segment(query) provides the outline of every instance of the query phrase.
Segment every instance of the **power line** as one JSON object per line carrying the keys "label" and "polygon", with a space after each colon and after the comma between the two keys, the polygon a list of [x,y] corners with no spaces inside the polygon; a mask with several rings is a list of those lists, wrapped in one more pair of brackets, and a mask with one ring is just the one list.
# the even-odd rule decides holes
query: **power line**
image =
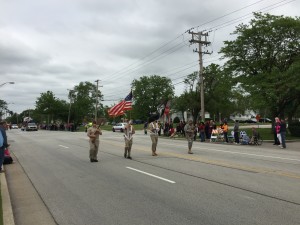
{"label": "power line", "polygon": [[[171,54],[185,46],[180,46],[186,43],[185,42],[184,40],[181,42],[164,51],[158,55],[154,56],[154,58],[151,58],[150,57],[163,48],[168,46],[174,42],[180,37],[184,37],[184,34],[191,30],[218,20],[237,12],[249,7],[264,1],[266,0],[261,0],[254,3],[233,11],[220,17],[197,26],[198,27],[193,27],[183,33],[170,41],[166,42],[165,44],[153,51],[148,55],[147,55],[126,67],[125,74],[123,70],[120,70],[112,74],[113,75],[119,74],[118,76],[114,76],[109,78],[124,76],[124,75],[137,70],[158,60]],[[247,18],[252,17],[253,17],[252,13],[248,13],[248,14],[242,16],[228,21],[220,24],[213,27],[209,28],[209,30],[218,30],[231,25]],[[260,11],[264,10],[265,12],[282,6],[292,2],[296,0],[294,0],[286,1],[288,0],[284,0],[279,2],[270,5],[259,10]],[[170,77],[174,75],[174,73],[173,73],[166,76]],[[187,67],[186,69],[177,72],[175,73],[179,73],[181,72],[188,69]],[[149,59],[143,62],[140,61],[149,58],[151,59]],[[131,68],[130,67],[134,65],[137,64],[135,67]],[[136,64],[139,62],[141,62],[142,63]],[[179,79],[181,78],[177,78],[174,80]],[[183,82],[178,82],[181,83]]]}

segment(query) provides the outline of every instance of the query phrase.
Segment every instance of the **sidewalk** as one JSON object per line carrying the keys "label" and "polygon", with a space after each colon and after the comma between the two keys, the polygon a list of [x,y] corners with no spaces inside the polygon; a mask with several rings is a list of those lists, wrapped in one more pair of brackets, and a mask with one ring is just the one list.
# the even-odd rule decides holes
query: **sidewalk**
{"label": "sidewalk", "polygon": [[12,208],[10,197],[7,184],[5,172],[0,174],[1,184],[1,192],[2,200],[3,218],[3,224],[6,225],[15,225]]}
{"label": "sidewalk", "polygon": [[1,173],[1,191],[2,197],[3,215],[4,225],[13,225],[17,224],[24,225],[30,225],[34,224],[45,225],[55,225],[57,224],[46,206],[22,168],[15,156],[11,153],[14,161],[13,164],[4,165],[5,173]]}

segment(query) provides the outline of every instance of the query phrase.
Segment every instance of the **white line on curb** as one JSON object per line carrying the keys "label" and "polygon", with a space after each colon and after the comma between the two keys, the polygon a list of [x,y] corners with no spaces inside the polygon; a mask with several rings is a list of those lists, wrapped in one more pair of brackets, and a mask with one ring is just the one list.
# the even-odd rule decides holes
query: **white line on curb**
{"label": "white line on curb", "polygon": [[149,176],[151,176],[155,178],[163,180],[170,183],[174,184],[177,183],[171,180],[166,179],[152,174],[139,170],[129,167],[125,167],[128,169],[133,170],[139,172],[143,174],[145,174]]}

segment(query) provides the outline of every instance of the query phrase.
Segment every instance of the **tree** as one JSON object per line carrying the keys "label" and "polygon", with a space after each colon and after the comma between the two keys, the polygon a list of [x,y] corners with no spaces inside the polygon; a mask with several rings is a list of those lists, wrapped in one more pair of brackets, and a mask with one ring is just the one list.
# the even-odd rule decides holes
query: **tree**
{"label": "tree", "polygon": [[55,119],[55,112],[57,107],[56,102],[57,104],[57,100],[52,91],[48,91],[45,93],[41,93],[40,97],[37,98],[36,105],[36,111],[37,113],[50,116],[50,119],[53,120]]}
{"label": "tree", "polygon": [[233,77],[239,82],[240,87],[253,98],[256,108],[267,108],[273,117],[278,116],[284,117],[285,113],[290,113],[295,112],[299,105],[300,80],[299,75],[300,35],[300,22],[299,18],[276,16],[268,14],[254,13],[254,19],[250,21],[249,25],[242,24],[238,26],[233,34],[238,36],[235,41],[225,41],[225,47],[221,48],[221,52],[227,60],[226,66],[232,73]]}
{"label": "tree", "polygon": [[143,120],[147,120],[151,113],[157,112],[157,106],[167,99],[173,98],[174,94],[174,88],[170,79],[165,77],[163,77],[156,75],[150,76],[144,76],[137,80],[138,79],[133,80],[132,85],[134,100],[134,106],[132,114],[136,118]]}
{"label": "tree", "polygon": [[186,104],[186,111],[189,111],[191,114],[193,118],[194,123],[195,122],[198,120],[200,109],[200,94],[198,74],[199,73],[195,72],[193,73],[188,75],[187,78],[184,79],[184,83],[186,84],[186,89],[182,95],[181,96],[183,100]]}
{"label": "tree", "polygon": [[234,80],[231,77],[231,73],[229,73],[218,65],[214,64],[210,64],[209,66],[205,67],[203,71],[204,73],[204,79],[205,99],[206,111],[210,113],[210,115],[216,115],[219,117],[220,114],[224,118],[228,118],[233,112],[238,111],[241,104],[235,104],[239,103],[238,98],[237,92],[235,88],[233,88],[236,84]]}
{"label": "tree", "polygon": [[0,118],[2,118],[2,116],[6,113],[2,113],[5,112],[7,109],[7,103],[3,100],[0,99]]}
{"label": "tree", "polygon": [[[87,82],[80,82],[78,86],[77,84],[72,91],[73,91],[72,98],[74,98],[74,102],[72,107],[71,110],[71,118],[73,118],[69,121],[75,121],[76,123],[80,123],[85,120],[89,121],[93,119],[95,115],[96,103],[96,97],[97,95],[100,101],[103,97],[99,89],[97,94],[97,87],[96,85],[86,81]],[[104,116],[102,108],[104,107],[99,102],[97,115],[99,116],[100,115]],[[69,95],[70,97],[70,92]]]}
{"label": "tree", "polygon": [[177,112],[181,112],[181,116],[184,120],[185,119],[184,116],[184,112],[188,110],[188,106],[186,102],[187,94],[184,93],[182,94],[181,95],[177,97],[177,96],[173,99],[172,104],[173,104],[172,108],[176,110]]}

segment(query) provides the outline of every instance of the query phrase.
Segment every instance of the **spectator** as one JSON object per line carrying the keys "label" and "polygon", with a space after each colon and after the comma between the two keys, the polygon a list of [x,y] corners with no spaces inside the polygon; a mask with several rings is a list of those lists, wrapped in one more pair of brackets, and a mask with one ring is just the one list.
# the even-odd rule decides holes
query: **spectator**
{"label": "spectator", "polygon": [[281,132],[280,134],[281,125],[280,120],[277,116],[275,119],[275,129],[277,137],[279,143],[279,147],[283,147],[282,146]]}
{"label": "spectator", "polygon": [[205,126],[204,122],[201,122],[198,128],[200,140],[201,142],[205,142]]}
{"label": "spectator", "polygon": [[280,145],[280,143],[277,137],[276,125],[279,119],[280,118],[276,117],[275,118],[272,124],[272,128],[274,136],[274,141],[273,145]]}
{"label": "spectator", "polygon": [[0,124],[0,131],[3,138],[3,144],[4,145],[0,146],[0,173],[5,172],[3,168],[2,169],[4,158],[4,150],[10,145],[7,142],[6,128],[7,129],[6,121],[1,121]]}
{"label": "spectator", "polygon": [[254,144],[255,137],[256,138],[258,138],[258,134],[256,128],[254,127],[252,127],[252,135],[251,139],[250,144]]}
{"label": "spectator", "polygon": [[228,143],[228,126],[226,120],[223,125],[221,127],[223,132],[224,138],[226,143]]}
{"label": "spectator", "polygon": [[147,120],[144,124],[144,134],[147,135],[148,124]]}
{"label": "spectator", "polygon": [[206,121],[205,126],[205,131],[206,139],[210,139],[209,130],[210,126],[210,122],[208,121]]}
{"label": "spectator", "polygon": [[285,150],[286,146],[286,130],[287,126],[286,125],[286,121],[283,119],[281,119],[280,128],[281,144],[281,148],[284,148]]}
{"label": "spectator", "polygon": [[235,144],[239,144],[239,122],[240,121],[236,120],[234,126],[234,134]]}
{"label": "spectator", "polygon": [[242,140],[241,144],[244,145],[248,145],[250,143],[250,139],[248,135],[246,134],[244,134],[242,138]]}

